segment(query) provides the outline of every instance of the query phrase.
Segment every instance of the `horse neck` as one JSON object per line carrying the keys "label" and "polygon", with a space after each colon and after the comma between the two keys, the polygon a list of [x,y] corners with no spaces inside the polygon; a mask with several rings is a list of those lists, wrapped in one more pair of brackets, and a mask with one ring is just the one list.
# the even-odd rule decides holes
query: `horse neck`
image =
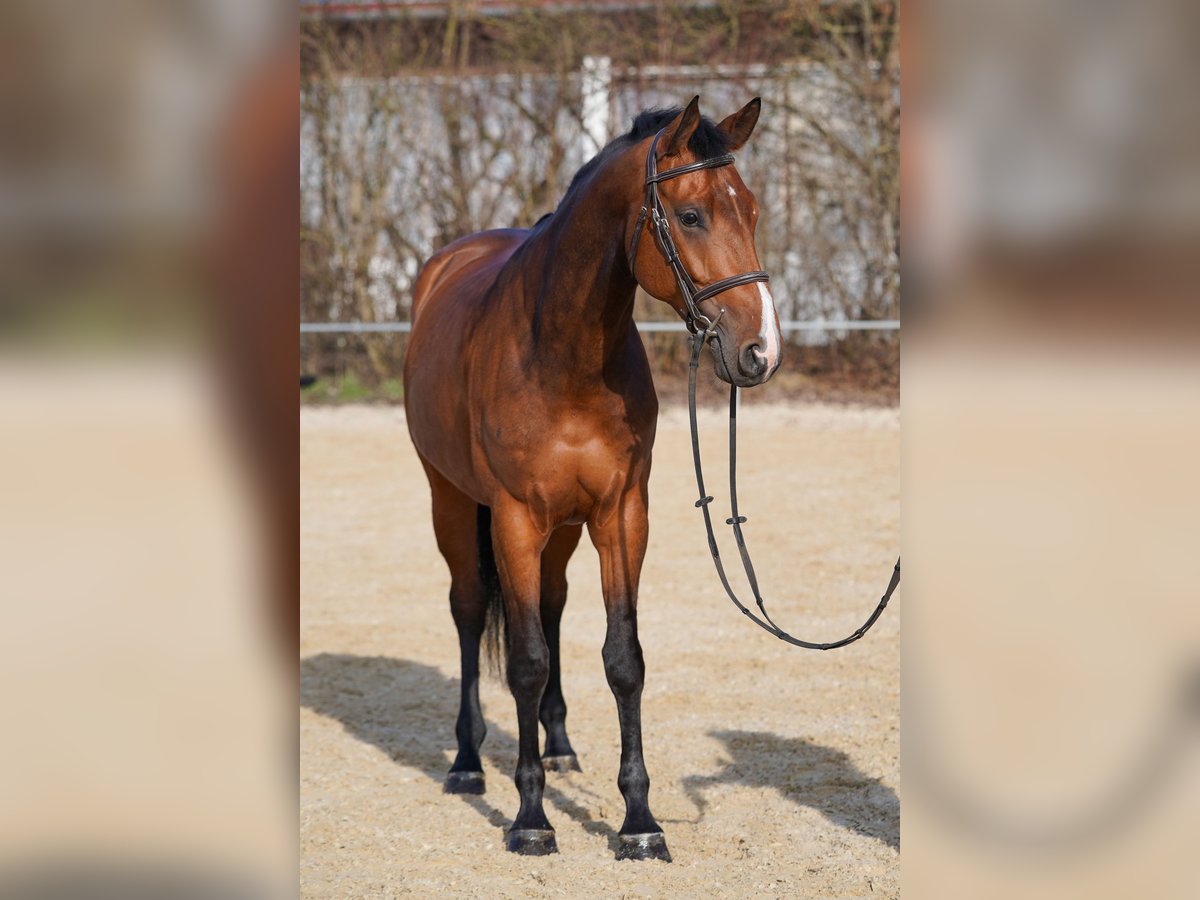
{"label": "horse neck", "polygon": [[624,351],[631,329],[636,282],[629,269],[625,253],[625,230],[629,206],[612,200],[613,178],[600,171],[578,195],[567,200],[539,237],[542,276],[535,280],[530,314],[535,356],[566,376],[585,379],[601,375]]}

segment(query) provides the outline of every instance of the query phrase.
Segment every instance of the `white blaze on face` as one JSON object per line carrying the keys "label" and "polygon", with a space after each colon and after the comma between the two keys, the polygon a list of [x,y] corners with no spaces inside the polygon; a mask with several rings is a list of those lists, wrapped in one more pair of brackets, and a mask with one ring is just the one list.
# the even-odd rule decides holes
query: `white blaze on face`
{"label": "white blaze on face", "polygon": [[779,361],[780,345],[780,336],[776,320],[772,297],[765,283],[759,281],[757,285],[761,302],[760,346],[766,359],[769,371],[773,370]]}

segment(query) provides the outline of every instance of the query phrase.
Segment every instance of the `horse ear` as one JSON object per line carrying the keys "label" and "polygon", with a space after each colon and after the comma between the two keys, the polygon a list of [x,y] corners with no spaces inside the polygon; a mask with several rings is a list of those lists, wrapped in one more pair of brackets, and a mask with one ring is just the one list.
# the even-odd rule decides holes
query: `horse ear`
{"label": "horse ear", "polygon": [[729,136],[730,142],[730,152],[735,152],[745,145],[754,129],[758,120],[761,109],[761,98],[756,97],[740,110],[732,114],[719,123],[718,128]]}
{"label": "horse ear", "polygon": [[664,130],[664,138],[660,145],[657,155],[659,159],[675,156],[682,153],[700,123],[699,95],[693,97],[687,106]]}

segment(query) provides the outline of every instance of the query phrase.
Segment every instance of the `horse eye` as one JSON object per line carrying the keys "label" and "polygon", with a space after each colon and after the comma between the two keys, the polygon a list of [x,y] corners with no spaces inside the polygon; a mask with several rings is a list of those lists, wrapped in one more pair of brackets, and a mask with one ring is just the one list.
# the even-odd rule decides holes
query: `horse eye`
{"label": "horse eye", "polygon": [[679,217],[682,224],[688,227],[694,227],[700,224],[700,217],[698,213],[692,210],[688,210],[681,213]]}

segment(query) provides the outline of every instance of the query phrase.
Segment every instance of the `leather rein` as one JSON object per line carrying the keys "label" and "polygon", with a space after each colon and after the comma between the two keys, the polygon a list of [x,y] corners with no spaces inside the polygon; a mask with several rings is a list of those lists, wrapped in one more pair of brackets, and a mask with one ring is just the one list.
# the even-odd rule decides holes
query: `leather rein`
{"label": "leather rein", "polygon": [[898,559],[884,594],[871,614],[859,628],[840,640],[825,643],[811,642],[794,637],[775,624],[767,612],[742,529],[748,518],[738,511],[736,476],[736,425],[739,388],[731,382],[729,408],[729,480],[731,515],[725,522],[732,527],[744,570],[760,615],[756,614],[740,601],[730,584],[718,548],[709,507],[714,498],[706,493],[700,453],[697,418],[696,387],[700,353],[710,339],[721,341],[716,329],[724,309],[712,321],[699,310],[700,303],[734,287],[770,280],[765,271],[752,271],[732,276],[698,288],[684,267],[671,234],[666,212],[658,192],[658,183],[692,172],[732,164],[735,160],[731,153],[658,172],[655,151],[664,132],[660,131],[651,143],[646,162],[646,196],[636,224],[629,257],[630,268],[633,272],[639,239],[648,217],[658,247],[672,271],[686,307],[683,317],[691,336],[692,348],[689,365],[689,416],[694,467],[699,498],[694,504],[702,513],[710,550],[717,573],[727,596],[742,613],[762,628],[786,643],[809,649],[825,650],[843,647],[862,638],[881,616],[900,580],[900,563]]}

